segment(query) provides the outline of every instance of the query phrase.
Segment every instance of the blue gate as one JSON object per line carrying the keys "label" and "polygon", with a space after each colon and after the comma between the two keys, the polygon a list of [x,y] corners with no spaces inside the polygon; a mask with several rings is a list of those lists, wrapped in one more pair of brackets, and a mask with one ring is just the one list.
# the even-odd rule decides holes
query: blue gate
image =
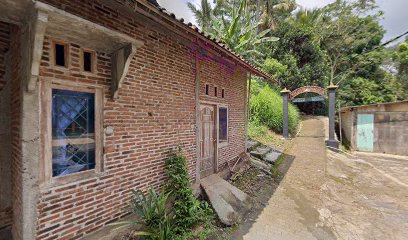
{"label": "blue gate", "polygon": [[357,150],[369,152],[373,152],[374,146],[374,114],[358,114],[357,117]]}

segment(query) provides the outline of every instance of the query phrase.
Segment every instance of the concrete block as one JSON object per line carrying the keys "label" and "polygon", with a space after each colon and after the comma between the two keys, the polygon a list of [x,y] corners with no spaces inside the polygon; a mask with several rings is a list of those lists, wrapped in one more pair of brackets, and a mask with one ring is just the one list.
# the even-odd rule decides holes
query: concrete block
{"label": "concrete block", "polygon": [[215,174],[201,180],[201,185],[211,203],[211,204],[219,218],[222,223],[228,226],[230,226],[241,221],[242,217],[252,206],[252,202],[249,196],[217,175]]}
{"label": "concrete block", "polygon": [[259,159],[263,159],[267,153],[268,153],[273,150],[273,149],[267,146],[263,145],[263,146],[258,147],[253,151],[250,152],[251,155]]}
{"label": "concrete block", "polygon": [[266,154],[264,158],[261,160],[263,160],[274,165],[277,160],[282,154],[281,152],[273,150],[273,151],[270,152]]}
{"label": "concrete block", "polygon": [[247,140],[247,152],[250,152],[254,150],[262,144],[257,141],[251,140]]}

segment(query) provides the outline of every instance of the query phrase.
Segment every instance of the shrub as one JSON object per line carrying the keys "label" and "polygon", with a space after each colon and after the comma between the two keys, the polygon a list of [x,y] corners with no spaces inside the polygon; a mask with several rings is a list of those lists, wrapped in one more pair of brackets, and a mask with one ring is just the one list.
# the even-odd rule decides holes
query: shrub
{"label": "shrub", "polygon": [[156,227],[161,224],[166,222],[166,206],[168,198],[171,193],[165,193],[163,192],[157,193],[152,187],[149,191],[149,196],[146,196],[143,192],[139,191],[132,190],[133,194],[132,198],[129,204],[128,203],[127,211],[135,214],[141,218],[144,224],[148,227]]}
{"label": "shrub", "polygon": [[188,170],[186,159],[182,154],[180,150],[166,160],[166,172],[169,178],[166,187],[167,190],[172,192],[172,196],[174,196],[173,215],[174,213],[173,226],[174,233],[181,235],[186,234],[191,231],[192,226],[202,220],[213,212],[205,201],[201,202],[195,197],[190,181],[191,181]]}
{"label": "shrub", "polygon": [[[201,201],[195,198],[193,190],[190,183],[191,179],[188,171],[186,159],[181,153],[181,149],[166,160],[166,172],[169,178],[165,187],[167,191],[157,192],[152,188],[149,190],[147,195],[140,191],[132,190],[133,195],[125,210],[138,216],[142,220],[138,221],[126,221],[109,224],[112,225],[135,225],[142,224],[147,228],[143,231],[137,231],[131,234],[137,236],[143,236],[153,240],[165,240],[206,239],[207,235],[211,232],[211,221],[214,215],[212,210],[206,201]],[[203,231],[199,232],[199,236],[193,236],[192,227],[199,222],[204,225]],[[174,201],[171,212],[168,212],[166,207],[170,196],[174,197]]]}
{"label": "shrub", "polygon": [[167,212],[166,208],[170,193],[158,192],[156,192],[152,187],[148,192],[147,196],[141,191],[132,190],[133,194],[131,200],[125,210],[136,215],[142,220],[138,221],[125,221],[109,224],[112,225],[117,225],[121,226],[142,224],[147,228],[143,231],[136,231],[132,234],[135,236],[144,236],[150,239],[155,240],[168,240],[173,239],[172,229],[171,224],[171,220]]}
{"label": "shrub", "polygon": [[258,137],[261,136],[265,135],[267,131],[268,130],[266,126],[260,124],[258,120],[256,119],[251,119],[253,120],[249,122],[248,127],[248,136],[253,139]]}
{"label": "shrub", "polygon": [[[283,126],[283,103],[282,96],[277,92],[266,85],[266,86],[261,89],[257,95],[251,96],[250,106],[251,122],[257,122],[265,125],[272,130],[281,134]],[[297,108],[293,104],[289,104],[289,131],[293,134],[296,130],[297,125],[299,121],[299,112]]]}

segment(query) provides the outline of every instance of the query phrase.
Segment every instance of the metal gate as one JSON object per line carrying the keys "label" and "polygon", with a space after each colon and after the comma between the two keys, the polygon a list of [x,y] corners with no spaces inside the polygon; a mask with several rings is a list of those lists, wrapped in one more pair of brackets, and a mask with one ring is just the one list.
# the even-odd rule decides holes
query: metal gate
{"label": "metal gate", "polygon": [[358,114],[357,117],[357,148],[359,151],[372,152],[373,152],[374,148],[374,114]]}

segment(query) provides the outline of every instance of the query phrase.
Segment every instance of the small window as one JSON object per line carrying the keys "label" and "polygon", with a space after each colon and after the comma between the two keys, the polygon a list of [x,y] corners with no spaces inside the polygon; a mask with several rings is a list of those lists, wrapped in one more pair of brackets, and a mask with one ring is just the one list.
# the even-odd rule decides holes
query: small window
{"label": "small window", "polygon": [[93,61],[94,61],[93,57],[93,53],[89,51],[83,51],[83,71],[88,72],[93,72]]}
{"label": "small window", "polygon": [[219,142],[221,143],[225,142],[225,144],[228,140],[228,108],[226,107],[219,107]]}
{"label": "small window", "polygon": [[222,93],[221,94],[222,98],[225,98],[225,91],[226,90],[222,89]]}
{"label": "small window", "polygon": [[209,84],[206,84],[205,87],[205,94],[208,95],[209,95]]}
{"label": "small window", "polygon": [[67,90],[53,89],[52,92],[52,177],[67,175],[96,168],[95,167],[95,93],[80,92]]}
{"label": "small window", "polygon": [[54,51],[55,65],[58,66],[67,67],[67,52],[68,46],[65,44],[55,43],[54,48],[55,53]]}
{"label": "small window", "polygon": [[218,88],[216,87],[214,87],[214,96],[217,97],[218,95]]}

